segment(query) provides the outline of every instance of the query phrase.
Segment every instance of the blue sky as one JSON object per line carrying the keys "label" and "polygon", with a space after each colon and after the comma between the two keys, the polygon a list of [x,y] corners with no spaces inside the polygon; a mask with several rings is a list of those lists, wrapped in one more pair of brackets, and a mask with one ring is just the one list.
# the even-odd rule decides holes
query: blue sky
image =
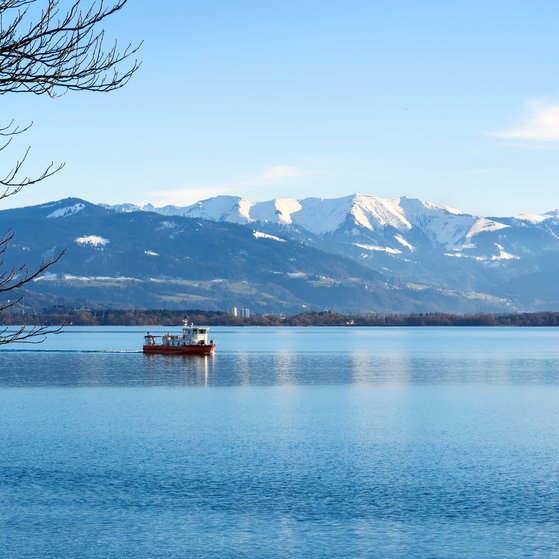
{"label": "blue sky", "polygon": [[4,207],[34,204],[76,195],[94,202],[119,203],[124,202],[184,205],[219,194],[239,195],[257,201],[280,197],[339,197],[358,192],[392,198],[404,195],[442,203],[479,215],[511,215],[523,212],[540,213],[559,207],[559,79],[557,49],[559,3],[550,1],[413,1],[308,0],[212,1],[169,0],[155,8],[146,0],[133,0],[107,24],[108,34],[124,44],[143,40],[141,69],[125,89],[109,94],[68,94],[56,100],[20,94],[2,97],[4,118],[24,124],[33,121],[33,128],[1,154],[5,169],[31,144],[28,173],[51,161],[67,163],[63,172],[3,202]]}

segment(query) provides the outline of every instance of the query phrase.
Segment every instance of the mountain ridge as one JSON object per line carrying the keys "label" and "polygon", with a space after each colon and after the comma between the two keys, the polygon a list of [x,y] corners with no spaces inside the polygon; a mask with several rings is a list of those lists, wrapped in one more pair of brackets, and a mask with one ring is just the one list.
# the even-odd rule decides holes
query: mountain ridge
{"label": "mountain ridge", "polygon": [[[312,233],[321,235],[336,232],[350,215],[356,224],[371,231],[389,226],[402,232],[417,227],[432,230],[432,240],[451,247],[456,244],[452,239],[470,238],[479,232],[510,227],[510,222],[539,223],[559,219],[559,209],[549,211],[538,216],[531,214],[521,214],[517,216],[501,217],[478,216],[441,204],[404,196],[397,198],[384,198],[373,195],[359,193],[337,198],[325,198],[309,197],[300,199],[280,198],[259,202],[255,202],[239,196],[223,195],[202,200],[186,206],[171,205],[156,207],[151,204],[140,205],[126,204],[105,207],[118,211],[151,211],[169,216],[173,215],[244,224],[259,222],[271,224],[300,226]],[[448,224],[450,215],[461,224],[460,230],[453,235],[445,234],[444,225]]]}
{"label": "mountain ridge", "polygon": [[290,199],[283,198],[261,202],[253,202],[244,198],[232,196],[217,196],[184,207],[170,206],[155,208],[150,205],[135,209],[158,212],[164,215],[174,215],[265,227],[266,231],[287,233],[290,237],[322,248],[331,243],[345,245],[337,253],[349,251],[353,258],[370,259],[373,254],[386,253],[395,258],[411,257],[418,251],[439,252],[445,258],[461,258],[490,262],[520,258],[527,252],[513,240],[530,230],[545,245],[555,250],[559,236],[559,210],[552,210],[540,216],[525,214],[501,218],[472,215],[442,204],[404,197],[388,199],[366,194],[355,194],[333,199],[316,198]]}
{"label": "mountain ridge", "polygon": [[218,196],[184,207],[93,204],[75,197],[36,206],[0,211],[0,222],[17,230],[18,252],[21,260],[33,255],[41,259],[64,248],[69,249],[58,270],[34,285],[36,291],[50,292],[64,299],[66,293],[89,293],[84,299],[115,305],[126,292],[119,288],[113,294],[107,284],[138,283],[123,300],[128,304],[148,305],[201,304],[209,310],[222,310],[230,306],[246,306],[262,312],[297,312],[302,309],[373,312],[468,312],[559,310],[559,298],[553,287],[556,277],[559,283],[559,213],[554,209],[537,217],[525,215],[501,218],[475,216],[447,206],[405,197],[390,199],[358,194],[335,199],[305,198],[253,202],[237,196]]}

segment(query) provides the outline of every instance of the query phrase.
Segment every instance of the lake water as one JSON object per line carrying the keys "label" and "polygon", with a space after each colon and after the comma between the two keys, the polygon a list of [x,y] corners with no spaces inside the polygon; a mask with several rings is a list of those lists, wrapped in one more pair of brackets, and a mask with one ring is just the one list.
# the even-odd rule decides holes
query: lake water
{"label": "lake water", "polygon": [[218,347],[215,357],[145,356],[139,352],[145,328],[71,328],[38,346],[7,346],[0,356],[0,556],[8,558],[113,558],[473,558],[559,558],[559,329],[439,328],[213,328]]}

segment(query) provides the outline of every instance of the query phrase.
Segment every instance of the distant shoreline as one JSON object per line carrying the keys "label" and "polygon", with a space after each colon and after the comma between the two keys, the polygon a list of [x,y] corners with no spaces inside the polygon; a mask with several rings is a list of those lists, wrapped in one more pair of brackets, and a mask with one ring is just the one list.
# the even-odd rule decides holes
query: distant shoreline
{"label": "distant shoreline", "polygon": [[191,322],[212,326],[341,326],[353,327],[358,326],[381,327],[468,326],[546,327],[559,326],[559,312],[533,312],[492,314],[488,313],[462,314],[444,313],[440,312],[400,314],[390,313],[372,313],[361,315],[349,315],[327,311],[315,312],[306,312],[290,316],[266,315],[256,315],[249,317],[236,317],[228,313],[217,311],[189,310],[88,310],[68,309],[61,312],[47,312],[35,314],[17,313],[5,313],[0,316],[0,322],[6,326],[13,325],[32,324],[91,326],[179,326],[186,315]]}

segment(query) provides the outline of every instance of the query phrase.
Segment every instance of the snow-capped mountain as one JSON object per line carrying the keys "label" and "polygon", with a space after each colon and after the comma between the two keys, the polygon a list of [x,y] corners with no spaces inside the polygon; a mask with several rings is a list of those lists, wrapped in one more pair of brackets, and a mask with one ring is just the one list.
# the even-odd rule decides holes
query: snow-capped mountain
{"label": "snow-capped mountain", "polygon": [[[534,285],[533,301],[539,300],[535,291],[550,293],[541,304],[546,306],[548,299],[559,302],[559,296],[549,287],[553,282],[546,279],[543,287],[539,273],[547,277],[555,272],[556,257],[559,253],[559,209],[538,216],[526,214],[509,217],[476,216],[441,204],[404,197],[389,199],[362,193],[336,199],[307,198],[301,199],[279,199],[262,202],[255,202],[236,196],[220,196],[201,201],[186,207],[167,206],[163,208],[145,207],[136,209],[173,215],[240,224],[276,237],[294,240],[322,250],[354,259],[361,264],[394,278],[420,286],[428,286],[464,292],[512,295],[523,280]],[[523,299],[522,305],[533,305],[527,300]]]}
{"label": "snow-capped mountain", "polygon": [[404,197],[391,199],[359,194],[336,199],[280,199],[257,203],[235,196],[219,196],[185,207],[99,206],[74,198],[33,207],[0,211],[0,222],[18,232],[13,248],[20,261],[40,260],[65,248],[67,252],[54,274],[36,282],[36,289],[76,297],[81,293],[116,307],[119,300],[140,306],[198,305],[202,308],[219,309],[241,305],[265,312],[284,312],[304,308],[370,312],[540,310],[559,310],[559,211],[551,211],[540,216],[524,215],[500,218],[471,215],[446,206]]}
{"label": "snow-capped mountain", "polygon": [[[474,216],[446,206],[405,197],[388,199],[370,195],[358,194],[336,199],[306,198],[301,200],[291,199],[278,199],[262,202],[255,202],[236,196],[220,196],[204,200],[186,207],[168,206],[157,208],[151,205],[140,207],[127,205],[111,207],[116,211],[129,211],[133,209],[157,212],[163,215],[172,215],[243,224],[260,224],[300,228],[314,235],[324,236],[343,231],[344,235],[358,237],[365,233],[380,234],[395,247],[413,250],[414,246],[402,240],[412,231],[420,231],[432,244],[448,250],[471,248],[471,239],[480,233],[500,230],[511,226],[498,220]],[[551,212],[540,217],[540,222],[554,217]],[[393,233],[391,240],[386,234],[387,230]],[[517,219],[528,221],[528,217]]]}
{"label": "snow-capped mountain", "polygon": [[540,216],[523,215],[509,218],[495,218],[471,215],[443,205],[405,197],[388,199],[370,195],[357,194],[337,199],[306,198],[302,199],[279,199],[262,202],[254,202],[240,197],[220,196],[201,201],[186,207],[167,206],[159,209],[150,205],[137,209],[171,215],[234,223],[257,227],[331,251],[347,255],[355,259],[368,261],[373,268],[381,255],[388,255],[394,260],[417,260],[420,254],[426,252],[444,259],[458,258],[493,264],[498,261],[522,259],[547,250],[556,250],[559,219],[558,211],[549,212]]}

